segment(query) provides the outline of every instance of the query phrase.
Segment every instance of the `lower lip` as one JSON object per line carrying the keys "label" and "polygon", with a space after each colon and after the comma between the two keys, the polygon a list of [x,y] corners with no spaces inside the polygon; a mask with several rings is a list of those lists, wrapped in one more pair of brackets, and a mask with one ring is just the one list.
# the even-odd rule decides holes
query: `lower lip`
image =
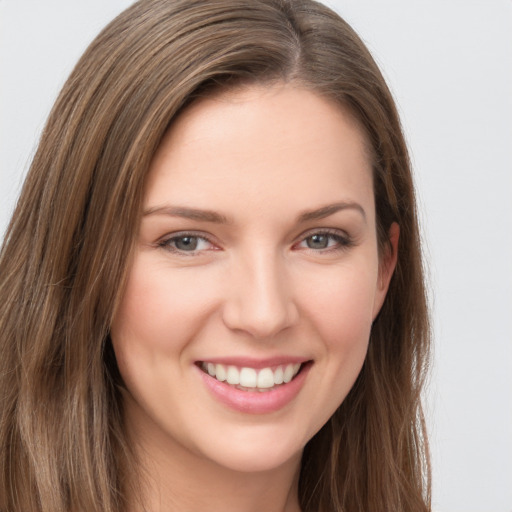
{"label": "lower lip", "polygon": [[236,388],[226,383],[217,380],[198,368],[197,369],[206,386],[216,399],[225,405],[234,410],[245,413],[254,414],[266,414],[278,411],[283,408],[295,398],[301,389],[311,366],[310,362],[304,364],[300,371],[294,379],[288,383],[280,385],[274,389],[262,392],[258,391],[244,391]]}

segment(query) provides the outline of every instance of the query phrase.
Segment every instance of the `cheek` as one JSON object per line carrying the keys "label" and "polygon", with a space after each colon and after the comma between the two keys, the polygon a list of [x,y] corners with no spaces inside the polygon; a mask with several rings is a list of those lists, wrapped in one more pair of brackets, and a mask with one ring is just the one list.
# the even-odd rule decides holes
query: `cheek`
{"label": "cheek", "polygon": [[[190,279],[186,272],[172,271],[165,265],[139,254],[131,269],[122,300],[111,327],[111,338],[120,373],[130,394],[145,411],[150,411],[150,416],[157,418],[160,414],[158,404],[169,403],[174,399],[168,393],[172,373],[172,388],[176,390],[176,397],[185,392],[182,386],[186,386],[184,377],[189,363],[185,356],[187,347],[201,328],[205,314],[208,309],[206,292],[201,279]],[[177,410],[180,404],[176,401],[171,408]]]}
{"label": "cheek", "polygon": [[212,299],[214,288],[213,282],[207,288],[199,275],[191,279],[188,272],[172,271],[147,261],[142,255],[136,260],[129,277],[122,301],[112,326],[112,338],[120,350],[144,353],[154,352],[174,354],[183,348],[201,326],[212,307]]}
{"label": "cheek", "polygon": [[361,265],[347,265],[341,268],[333,268],[328,275],[324,275],[319,279],[310,279],[310,293],[303,298],[303,306],[308,312],[308,316],[312,319],[324,342],[329,350],[338,351],[346,350],[354,345],[366,345],[371,327],[376,286],[377,273],[373,270],[373,266]]}
{"label": "cheek", "polygon": [[305,437],[309,439],[325,424],[344,400],[353,386],[361,370],[366,356],[372,321],[372,315],[377,279],[376,265],[367,265],[356,261],[336,266],[324,272],[311,272],[309,280],[309,295],[305,289],[301,292],[302,299],[301,304],[303,321],[308,320],[307,334],[311,343],[315,342],[315,364],[311,373],[308,403],[313,404],[314,414]]}

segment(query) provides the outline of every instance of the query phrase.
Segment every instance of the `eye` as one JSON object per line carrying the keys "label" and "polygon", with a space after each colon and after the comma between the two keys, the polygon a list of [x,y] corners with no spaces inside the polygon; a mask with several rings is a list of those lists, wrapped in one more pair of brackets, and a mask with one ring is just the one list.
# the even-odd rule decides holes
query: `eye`
{"label": "eye", "polygon": [[216,250],[216,246],[205,237],[196,234],[184,233],[172,236],[161,241],[158,245],[165,249],[175,253],[181,253],[189,255],[193,255],[200,252],[210,250]]}
{"label": "eye", "polygon": [[330,251],[341,250],[350,246],[352,242],[348,236],[337,231],[319,231],[317,232],[311,233],[302,239],[297,246],[299,248],[309,249],[315,251]]}

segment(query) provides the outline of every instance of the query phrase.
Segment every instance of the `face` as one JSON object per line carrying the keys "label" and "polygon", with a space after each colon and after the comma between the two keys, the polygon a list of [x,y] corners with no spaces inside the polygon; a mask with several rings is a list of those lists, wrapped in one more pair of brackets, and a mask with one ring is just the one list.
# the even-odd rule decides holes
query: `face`
{"label": "face", "polygon": [[[307,441],[322,427],[347,395],[361,369],[366,354],[371,324],[382,304],[394,264],[392,253],[384,263],[378,256],[371,168],[361,131],[349,115],[338,106],[312,93],[289,85],[250,88],[201,100],[181,115],[165,137],[150,167],[139,235],[124,294],[110,333],[125,388],[127,419],[142,445],[153,443],[174,454],[240,471],[266,471],[298,458]],[[395,249],[397,235],[391,235]]]}

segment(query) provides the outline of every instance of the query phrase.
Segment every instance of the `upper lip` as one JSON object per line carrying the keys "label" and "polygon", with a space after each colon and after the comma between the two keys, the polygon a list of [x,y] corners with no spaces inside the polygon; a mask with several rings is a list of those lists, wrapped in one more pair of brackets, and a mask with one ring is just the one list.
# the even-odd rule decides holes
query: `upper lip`
{"label": "upper lip", "polygon": [[251,357],[238,357],[231,356],[227,357],[217,357],[201,359],[196,363],[202,363],[202,362],[227,365],[227,366],[246,367],[258,369],[273,367],[290,364],[302,364],[311,360],[307,358],[298,356],[278,356],[264,359]]}

